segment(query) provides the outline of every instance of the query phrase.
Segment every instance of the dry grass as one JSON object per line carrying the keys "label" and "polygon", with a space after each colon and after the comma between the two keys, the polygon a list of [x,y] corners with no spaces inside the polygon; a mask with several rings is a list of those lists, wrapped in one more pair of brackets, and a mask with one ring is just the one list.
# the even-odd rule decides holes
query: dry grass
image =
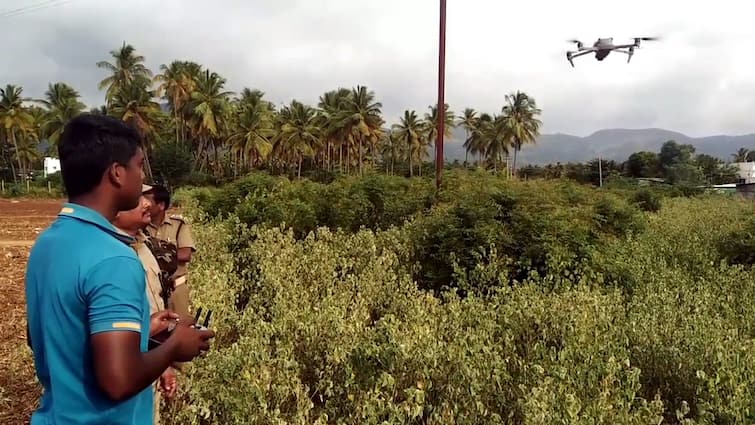
{"label": "dry grass", "polygon": [[49,224],[60,207],[60,201],[40,200],[20,200],[14,201],[0,200],[0,305],[4,325],[0,329],[0,418],[0,424],[9,425],[28,424],[31,413],[37,406],[41,388],[36,380],[32,356],[26,345],[26,315],[24,295],[24,277],[28,256],[30,243],[43,228]]}

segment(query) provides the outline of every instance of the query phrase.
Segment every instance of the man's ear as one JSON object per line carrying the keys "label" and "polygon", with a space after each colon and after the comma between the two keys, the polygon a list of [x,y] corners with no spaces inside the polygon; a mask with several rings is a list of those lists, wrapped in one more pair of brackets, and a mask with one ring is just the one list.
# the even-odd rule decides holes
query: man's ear
{"label": "man's ear", "polygon": [[114,162],[108,168],[108,178],[111,184],[112,184],[116,187],[120,188],[123,184],[125,177],[125,167],[119,164]]}

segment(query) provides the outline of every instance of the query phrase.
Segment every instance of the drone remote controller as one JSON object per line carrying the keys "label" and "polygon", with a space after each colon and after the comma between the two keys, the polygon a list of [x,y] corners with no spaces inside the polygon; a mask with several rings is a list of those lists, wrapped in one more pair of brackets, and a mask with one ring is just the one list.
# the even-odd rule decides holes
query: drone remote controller
{"label": "drone remote controller", "polygon": [[[152,350],[166,341],[176,326],[176,322],[171,322],[166,330],[150,337],[148,343],[148,349]],[[197,311],[192,328],[199,330],[208,330],[212,313],[212,310],[208,310],[204,320],[200,326],[199,322],[202,310],[201,306]]]}
{"label": "drone remote controller", "polygon": [[209,326],[210,320],[212,313],[212,309],[208,310],[203,323],[199,326],[199,321],[201,314],[202,310],[201,306],[197,311],[194,321],[194,325],[192,325],[195,329],[202,330],[207,330]]}

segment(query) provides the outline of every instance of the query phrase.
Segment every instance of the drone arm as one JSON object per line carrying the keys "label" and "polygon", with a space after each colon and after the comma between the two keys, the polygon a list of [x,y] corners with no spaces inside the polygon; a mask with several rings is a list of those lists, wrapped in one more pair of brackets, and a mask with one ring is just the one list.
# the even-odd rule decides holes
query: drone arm
{"label": "drone arm", "polygon": [[584,50],[577,52],[572,52],[571,57],[572,59],[577,57],[582,56],[593,52],[596,50],[593,48],[589,48],[589,50]]}
{"label": "drone arm", "polygon": [[585,50],[577,52],[570,52],[572,51],[567,52],[567,58],[573,68],[574,64],[573,59],[577,57],[585,55],[594,51],[594,49],[589,49],[591,50]]}

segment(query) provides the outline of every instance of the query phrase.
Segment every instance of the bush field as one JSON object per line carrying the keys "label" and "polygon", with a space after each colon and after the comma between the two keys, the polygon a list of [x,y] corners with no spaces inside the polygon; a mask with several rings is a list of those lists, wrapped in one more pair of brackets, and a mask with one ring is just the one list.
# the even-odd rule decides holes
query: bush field
{"label": "bush field", "polygon": [[560,181],[513,182],[483,174],[459,173],[446,177],[447,188],[435,195],[430,180],[370,176],[337,180],[328,185],[255,175],[220,189],[191,189],[178,197],[194,220],[200,248],[192,269],[195,304],[213,309],[218,336],[210,353],[187,369],[179,401],[164,407],[167,423],[184,424],[358,423],[497,424],[743,424],[755,421],[755,281],[751,255],[732,255],[733,247],[752,247],[753,203],[732,197],[708,196],[686,197],[628,189],[600,190]]}

